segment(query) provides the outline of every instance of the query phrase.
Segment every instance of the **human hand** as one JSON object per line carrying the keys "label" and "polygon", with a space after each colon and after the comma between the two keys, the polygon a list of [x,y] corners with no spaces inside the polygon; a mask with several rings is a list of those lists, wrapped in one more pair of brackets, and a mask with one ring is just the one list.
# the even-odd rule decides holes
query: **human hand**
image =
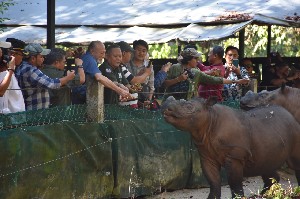
{"label": "human hand", "polygon": [[129,91],[129,88],[120,83],[117,85],[124,90]]}
{"label": "human hand", "polygon": [[184,71],[181,75],[177,77],[179,82],[184,81],[188,78],[188,76],[187,71]]}
{"label": "human hand", "polygon": [[8,68],[11,69],[15,70],[16,67],[15,62],[15,57],[13,56],[11,56],[11,59],[8,63]]}
{"label": "human hand", "polygon": [[162,66],[161,70],[167,73],[172,65],[172,63],[168,62],[168,63]]}
{"label": "human hand", "polygon": [[235,83],[240,84],[249,84],[250,80],[248,79],[239,79],[235,81],[237,82]]}
{"label": "human hand", "polygon": [[145,100],[143,103],[144,107],[145,107],[151,104],[151,101],[149,100]]}
{"label": "human hand", "polygon": [[149,66],[151,67],[146,67],[144,71],[145,74],[147,74],[147,76],[151,75],[153,67],[153,65]]}
{"label": "human hand", "polygon": [[70,80],[74,79],[75,75],[75,71],[73,70],[68,70],[67,73],[66,77],[67,75],[68,79],[69,80]]}
{"label": "human hand", "polygon": [[75,58],[75,65],[78,66],[82,66],[83,62],[80,58]]}
{"label": "human hand", "polygon": [[134,99],[134,97],[127,91],[121,88],[119,92],[120,97],[119,98],[120,101],[123,102],[128,101]]}

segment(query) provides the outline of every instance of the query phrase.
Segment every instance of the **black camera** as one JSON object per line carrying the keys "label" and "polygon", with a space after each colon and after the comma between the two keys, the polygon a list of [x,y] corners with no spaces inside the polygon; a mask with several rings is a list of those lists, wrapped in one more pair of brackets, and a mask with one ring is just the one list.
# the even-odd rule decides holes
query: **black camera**
{"label": "black camera", "polygon": [[0,60],[0,67],[6,67],[9,61],[11,61],[12,58],[11,57],[7,55],[3,55]]}
{"label": "black camera", "polygon": [[191,79],[192,79],[196,76],[195,75],[191,70],[192,69],[188,69],[186,68],[185,67],[184,72],[187,72],[188,77]]}
{"label": "black camera", "polygon": [[78,67],[75,66],[75,59],[73,58],[67,58],[66,61],[66,65],[64,69],[64,76],[68,75],[67,74],[67,70],[68,71],[74,70],[76,75],[78,72]]}

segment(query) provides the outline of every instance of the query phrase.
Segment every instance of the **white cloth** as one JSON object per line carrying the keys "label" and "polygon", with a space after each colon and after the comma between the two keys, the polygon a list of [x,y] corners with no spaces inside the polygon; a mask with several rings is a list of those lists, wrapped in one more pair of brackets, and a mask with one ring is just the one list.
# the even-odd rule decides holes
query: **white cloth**
{"label": "white cloth", "polygon": [[[25,111],[25,107],[24,100],[22,93],[18,84],[18,82],[14,74],[13,74],[8,88],[4,94],[3,97],[0,97],[0,113],[5,114],[18,112]],[[4,72],[0,72],[0,82],[2,81],[8,72],[9,71],[2,71]]]}

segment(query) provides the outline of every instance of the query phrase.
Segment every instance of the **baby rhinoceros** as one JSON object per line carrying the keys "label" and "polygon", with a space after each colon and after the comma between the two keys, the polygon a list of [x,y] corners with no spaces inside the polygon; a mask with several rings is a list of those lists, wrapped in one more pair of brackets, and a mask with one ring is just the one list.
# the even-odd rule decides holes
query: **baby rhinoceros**
{"label": "baby rhinoceros", "polygon": [[181,130],[191,133],[193,140],[197,147],[200,155],[202,170],[210,185],[209,199],[217,198],[221,198],[221,185],[220,170],[223,166],[227,172],[228,181],[233,197],[244,195],[242,182],[244,177],[257,176],[261,176],[264,182],[264,192],[272,185],[272,179],[280,180],[277,170],[285,163],[291,168],[295,170],[297,180],[299,185],[300,179],[300,125],[288,111],[279,106],[271,106],[245,111],[236,110],[224,105],[216,104],[214,97],[207,100],[199,99],[193,99],[189,101],[181,100],[176,100],[172,97],[169,97],[162,106],[162,112],[166,121]]}

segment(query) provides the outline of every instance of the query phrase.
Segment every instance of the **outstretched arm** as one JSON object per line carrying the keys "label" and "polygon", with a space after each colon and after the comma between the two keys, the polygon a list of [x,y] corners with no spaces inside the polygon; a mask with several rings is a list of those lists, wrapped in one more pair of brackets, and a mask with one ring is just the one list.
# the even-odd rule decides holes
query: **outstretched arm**
{"label": "outstretched arm", "polygon": [[128,97],[129,99],[131,96],[128,90],[122,88],[117,86],[116,84],[106,77],[104,76],[100,73],[96,73],[95,75],[95,79],[106,87],[107,87],[113,90],[124,98]]}

